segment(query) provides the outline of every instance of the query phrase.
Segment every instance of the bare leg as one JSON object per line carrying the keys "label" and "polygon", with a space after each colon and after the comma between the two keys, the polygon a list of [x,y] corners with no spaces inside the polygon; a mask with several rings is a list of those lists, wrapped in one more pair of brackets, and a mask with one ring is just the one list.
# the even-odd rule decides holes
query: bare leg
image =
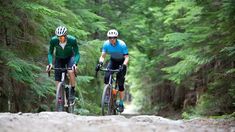
{"label": "bare leg", "polygon": [[68,71],[70,78],[71,91],[70,95],[71,93],[70,98],[70,99],[74,101],[75,97],[75,82],[76,84],[75,76],[74,72],[71,70]]}
{"label": "bare leg", "polygon": [[56,81],[56,89],[58,87],[59,81]]}
{"label": "bare leg", "polygon": [[70,85],[73,87],[75,87],[75,81],[76,83],[74,72],[72,70],[68,70],[70,71],[68,72],[70,77]]}
{"label": "bare leg", "polygon": [[124,91],[120,91],[119,96],[120,94],[120,99],[123,100],[124,98]]}
{"label": "bare leg", "polygon": [[119,109],[118,111],[121,112],[123,112],[124,108],[123,102],[124,96],[124,91],[120,91],[119,94],[120,96]]}

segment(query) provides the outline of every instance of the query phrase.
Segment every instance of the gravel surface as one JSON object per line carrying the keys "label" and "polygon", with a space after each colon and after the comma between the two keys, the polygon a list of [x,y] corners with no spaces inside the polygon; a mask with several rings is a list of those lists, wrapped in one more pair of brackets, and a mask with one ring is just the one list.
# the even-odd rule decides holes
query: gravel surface
{"label": "gravel surface", "polygon": [[42,112],[40,113],[19,113],[15,114],[9,113],[0,113],[0,132],[235,132],[235,121],[227,120],[200,119],[188,120],[189,121],[177,120],[172,120],[157,116],[151,116],[147,115],[135,116],[128,118],[124,116],[120,115],[114,116],[82,116],[70,114],[63,112]]}

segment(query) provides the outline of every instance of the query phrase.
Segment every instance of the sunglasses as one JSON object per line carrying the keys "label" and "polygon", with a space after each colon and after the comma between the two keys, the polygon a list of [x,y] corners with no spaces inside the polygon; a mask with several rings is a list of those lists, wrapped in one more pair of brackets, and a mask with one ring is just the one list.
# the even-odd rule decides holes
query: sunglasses
{"label": "sunglasses", "polygon": [[117,39],[117,37],[107,37],[110,39]]}
{"label": "sunglasses", "polygon": [[63,38],[67,36],[63,35],[62,36],[58,36],[58,38]]}

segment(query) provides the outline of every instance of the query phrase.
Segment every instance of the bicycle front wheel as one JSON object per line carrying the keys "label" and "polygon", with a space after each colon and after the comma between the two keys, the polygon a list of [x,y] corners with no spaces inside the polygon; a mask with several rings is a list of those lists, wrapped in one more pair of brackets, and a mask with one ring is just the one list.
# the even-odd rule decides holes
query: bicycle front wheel
{"label": "bicycle front wheel", "polygon": [[69,97],[71,96],[71,88],[69,88],[69,92],[68,96],[69,94],[68,99],[68,112],[70,113],[74,113],[74,110],[75,100],[71,100]]}
{"label": "bicycle front wheel", "polygon": [[111,86],[109,85],[105,85],[105,87],[104,87],[101,101],[102,115],[111,115],[112,113],[112,108],[111,104],[112,106],[111,99],[111,94],[112,96],[111,91]]}
{"label": "bicycle front wheel", "polygon": [[56,100],[55,107],[55,111],[60,111],[58,112],[63,111],[64,111],[64,102],[65,104],[64,99],[64,87],[62,83],[63,82],[59,82],[59,83],[56,90]]}

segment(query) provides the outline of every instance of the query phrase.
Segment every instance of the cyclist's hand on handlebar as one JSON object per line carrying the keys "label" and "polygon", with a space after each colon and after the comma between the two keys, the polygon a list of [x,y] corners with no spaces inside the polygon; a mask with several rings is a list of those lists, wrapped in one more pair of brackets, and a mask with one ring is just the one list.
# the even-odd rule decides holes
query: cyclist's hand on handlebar
{"label": "cyclist's hand on handlebar", "polygon": [[119,70],[121,72],[126,71],[126,67],[127,68],[125,64],[121,64],[123,65],[120,65]]}
{"label": "cyclist's hand on handlebar", "polygon": [[52,69],[53,65],[52,64],[48,64],[50,65],[47,65],[46,70],[46,72],[48,72]]}
{"label": "cyclist's hand on handlebar", "polygon": [[77,65],[75,63],[72,67],[73,71],[76,72],[77,72]]}
{"label": "cyclist's hand on handlebar", "polygon": [[95,70],[98,71],[99,71],[103,64],[103,62],[99,62],[96,66]]}

